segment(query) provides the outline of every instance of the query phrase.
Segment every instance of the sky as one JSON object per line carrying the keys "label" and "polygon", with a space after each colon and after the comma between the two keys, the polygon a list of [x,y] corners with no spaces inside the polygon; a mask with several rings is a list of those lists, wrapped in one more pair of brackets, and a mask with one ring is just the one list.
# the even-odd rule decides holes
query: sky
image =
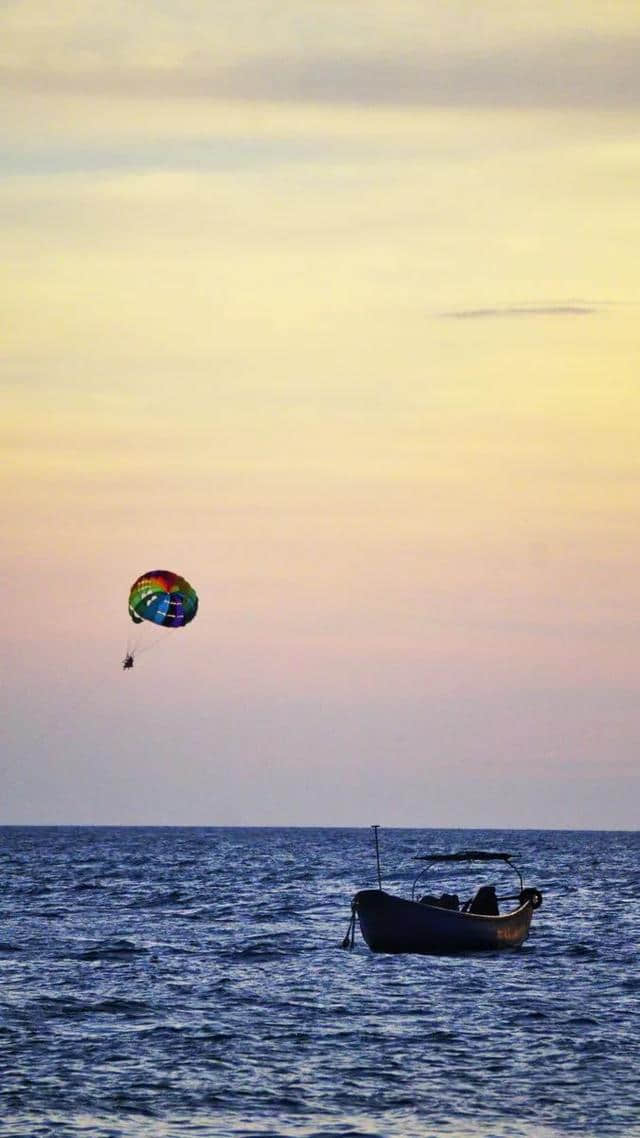
{"label": "sky", "polygon": [[[640,262],[640,9],[635,1],[543,0],[535,5],[473,0],[233,0],[1,1],[0,12],[0,380],[2,396],[0,568],[4,606],[0,780],[0,823],[388,826],[636,829],[639,803],[640,406],[638,266]],[[174,570],[190,580],[201,598],[197,619],[182,631],[135,630],[126,612],[129,586],[154,567]],[[141,633],[133,670],[119,667],[128,644]]]}

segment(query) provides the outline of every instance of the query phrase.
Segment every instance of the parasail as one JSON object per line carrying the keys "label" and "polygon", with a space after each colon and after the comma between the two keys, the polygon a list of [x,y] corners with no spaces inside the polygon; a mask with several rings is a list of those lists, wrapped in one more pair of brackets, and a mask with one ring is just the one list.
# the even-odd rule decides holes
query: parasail
{"label": "parasail", "polygon": [[196,615],[198,607],[198,597],[192,586],[182,577],[173,572],[165,570],[154,570],[140,576],[132,585],[129,596],[128,607],[132,621],[137,624],[146,621],[169,628],[179,628],[191,622]]}

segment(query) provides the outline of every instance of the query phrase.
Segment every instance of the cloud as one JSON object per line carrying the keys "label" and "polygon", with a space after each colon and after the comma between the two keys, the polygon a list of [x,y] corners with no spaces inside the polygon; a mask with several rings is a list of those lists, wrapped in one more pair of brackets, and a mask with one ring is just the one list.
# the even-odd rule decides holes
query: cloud
{"label": "cloud", "polygon": [[0,82],[15,90],[104,95],[115,97],[238,99],[252,101],[398,106],[562,108],[591,109],[634,108],[640,106],[640,34],[619,36],[570,37],[472,52],[426,45],[417,50],[396,48],[383,55],[379,49],[370,53],[294,51],[278,52],[209,64],[199,56],[188,56],[178,67],[99,63],[60,70],[30,64],[0,67]]}
{"label": "cloud", "polygon": [[583,38],[488,50],[484,53],[440,52],[428,47],[419,53],[359,57],[346,55],[270,58],[237,65],[220,78],[227,87],[226,94],[246,97],[390,105],[545,107],[605,108],[637,106],[640,102],[640,36],[591,39]]}
{"label": "cloud", "polygon": [[439,314],[445,318],[465,320],[469,319],[564,316],[577,316],[590,315],[597,312],[598,308],[590,304],[578,303],[566,303],[564,304],[522,305],[463,309],[447,311]]}

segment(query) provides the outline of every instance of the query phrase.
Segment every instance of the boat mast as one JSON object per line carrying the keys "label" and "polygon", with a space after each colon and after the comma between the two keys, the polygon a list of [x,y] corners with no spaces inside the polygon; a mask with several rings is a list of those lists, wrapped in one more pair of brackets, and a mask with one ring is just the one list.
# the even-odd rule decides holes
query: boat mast
{"label": "boat mast", "polygon": [[378,835],[379,825],[376,824],[371,827],[374,832],[376,854],[378,885],[379,890],[382,891],[381,867],[380,864],[379,848]]}

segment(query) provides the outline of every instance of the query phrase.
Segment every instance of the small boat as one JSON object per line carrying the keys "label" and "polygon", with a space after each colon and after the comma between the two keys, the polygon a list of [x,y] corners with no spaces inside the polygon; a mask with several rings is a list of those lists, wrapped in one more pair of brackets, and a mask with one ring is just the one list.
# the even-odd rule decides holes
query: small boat
{"label": "small boat", "polygon": [[[375,828],[379,888],[362,890],[353,897],[351,922],[342,946],[346,948],[353,948],[356,917],[366,943],[372,951],[380,953],[402,953],[431,954],[500,949],[520,946],[528,936],[533,912],[542,904],[542,895],[537,888],[524,888],[521,872],[513,863],[514,854],[492,851],[464,850],[452,853],[430,853],[416,856],[415,860],[426,862],[413,882],[411,899],[405,899],[386,892],[382,887],[376,827]],[[482,885],[473,897],[461,902],[457,894],[425,895],[417,898],[416,887],[421,877],[433,863],[484,863],[502,861],[518,875],[520,887],[518,893],[497,897],[494,885]],[[501,914],[499,904],[508,901],[518,902],[510,911]]]}

